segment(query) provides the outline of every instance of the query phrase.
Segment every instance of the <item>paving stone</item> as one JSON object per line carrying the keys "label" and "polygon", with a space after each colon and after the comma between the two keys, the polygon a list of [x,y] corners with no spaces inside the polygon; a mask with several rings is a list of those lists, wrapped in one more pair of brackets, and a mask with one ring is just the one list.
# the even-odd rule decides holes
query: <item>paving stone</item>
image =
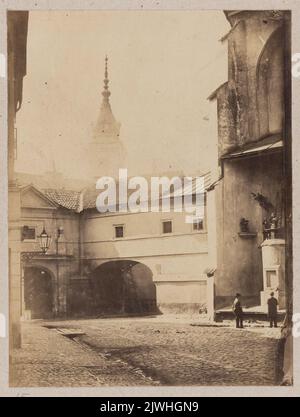
{"label": "paving stone", "polygon": [[205,327],[191,326],[189,322],[172,321],[129,318],[131,319],[113,319],[73,320],[56,322],[58,327],[68,326],[78,336],[71,340],[53,329],[42,327],[42,322],[23,322],[23,348],[13,352],[11,379],[12,386],[105,386],[174,385],[275,385],[278,340],[280,335],[280,329],[252,328],[241,330],[226,326]]}

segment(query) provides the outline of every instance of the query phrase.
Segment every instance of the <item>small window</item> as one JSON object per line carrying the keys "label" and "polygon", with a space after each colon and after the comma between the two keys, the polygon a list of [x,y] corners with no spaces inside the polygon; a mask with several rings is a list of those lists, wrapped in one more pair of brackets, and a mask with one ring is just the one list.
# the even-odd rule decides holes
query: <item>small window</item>
{"label": "small window", "polygon": [[23,225],[22,234],[22,240],[35,240],[36,238],[36,231],[34,227],[24,226]]}
{"label": "small window", "polygon": [[163,221],[162,224],[163,232],[164,234],[168,233],[172,233],[172,221],[168,220],[169,221]]}
{"label": "small window", "polygon": [[124,236],[124,226],[122,225],[117,225],[119,226],[115,226],[115,238],[123,238]]}
{"label": "small window", "polygon": [[193,222],[193,231],[199,231],[203,230],[203,219],[194,219]]}

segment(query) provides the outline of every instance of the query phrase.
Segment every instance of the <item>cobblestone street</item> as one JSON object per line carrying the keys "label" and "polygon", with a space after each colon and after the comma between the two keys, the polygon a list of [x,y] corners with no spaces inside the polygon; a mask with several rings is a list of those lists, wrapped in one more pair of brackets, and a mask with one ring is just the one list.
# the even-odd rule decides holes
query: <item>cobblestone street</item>
{"label": "cobblestone street", "polygon": [[[264,327],[249,327],[245,329],[234,329],[231,322],[217,326],[202,326],[190,320],[170,320],[163,318],[137,318],[99,319],[47,322],[37,321],[23,322],[23,348],[13,352],[11,363],[10,385],[19,387],[38,386],[59,386],[70,387],[87,386],[194,385],[276,385],[276,367],[278,340],[281,329],[271,329]],[[61,331],[67,332],[65,337]]]}

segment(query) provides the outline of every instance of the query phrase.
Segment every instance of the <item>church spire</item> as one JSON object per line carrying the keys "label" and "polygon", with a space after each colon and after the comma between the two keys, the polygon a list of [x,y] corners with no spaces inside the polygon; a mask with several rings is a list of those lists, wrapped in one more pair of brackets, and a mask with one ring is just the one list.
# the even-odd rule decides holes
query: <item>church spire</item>
{"label": "church spire", "polygon": [[98,142],[108,142],[115,141],[119,139],[120,124],[116,121],[112,112],[111,106],[109,100],[111,93],[109,89],[108,66],[108,58],[106,55],[105,60],[104,83],[102,94],[103,98],[99,116],[97,123],[95,132],[94,136],[94,140]]}
{"label": "church spire", "polygon": [[109,98],[111,94],[109,90],[109,85],[108,87],[109,82],[108,75],[108,58],[106,54],[105,61],[105,70],[104,77],[105,75],[104,82],[104,91],[103,89],[102,94],[103,96],[105,101],[109,102]]}

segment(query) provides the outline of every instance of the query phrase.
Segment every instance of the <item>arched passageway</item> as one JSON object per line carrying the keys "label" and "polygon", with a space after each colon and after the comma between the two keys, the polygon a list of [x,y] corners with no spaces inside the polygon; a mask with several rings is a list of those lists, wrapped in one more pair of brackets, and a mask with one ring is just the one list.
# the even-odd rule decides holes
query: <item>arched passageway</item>
{"label": "arched passageway", "polygon": [[157,313],[156,294],[156,288],[153,279],[151,270],[145,265],[135,261],[125,260],[107,262],[96,268],[91,275],[93,296],[95,312],[99,314],[150,314]]}
{"label": "arched passageway", "polygon": [[41,267],[26,267],[24,271],[24,294],[25,310],[31,310],[31,319],[49,318],[52,316],[53,306],[53,291],[52,278],[50,273],[45,269]]}

